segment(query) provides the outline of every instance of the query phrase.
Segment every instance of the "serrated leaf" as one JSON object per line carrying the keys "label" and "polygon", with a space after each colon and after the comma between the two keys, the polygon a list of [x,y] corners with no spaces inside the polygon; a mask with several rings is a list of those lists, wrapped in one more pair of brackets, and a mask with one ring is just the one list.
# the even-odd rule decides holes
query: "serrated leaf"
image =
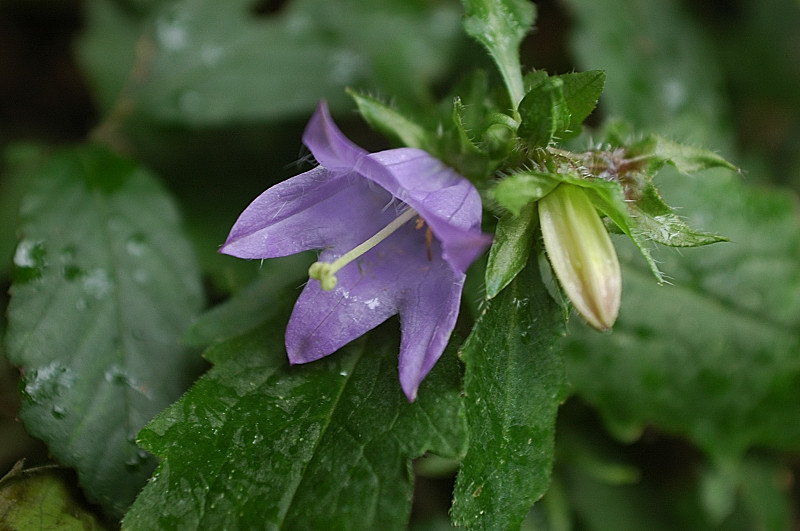
{"label": "serrated leaf", "polygon": [[507,88],[512,106],[515,110],[524,95],[519,54],[519,46],[522,40],[530,30],[535,20],[536,14],[535,4],[526,0],[461,0],[465,7],[466,17],[464,21],[464,27],[467,33],[483,45],[496,63]]}
{"label": "serrated leaf", "polygon": [[354,99],[362,116],[370,125],[374,129],[394,140],[399,142],[401,146],[414,147],[431,151],[433,142],[425,129],[395,109],[375,98],[370,97],[352,90],[347,90],[348,94]]}
{"label": "serrated leaf", "polygon": [[553,458],[556,412],[565,389],[563,361],[555,341],[563,323],[561,312],[542,284],[534,258],[498,296],[486,303],[486,307],[463,348],[461,356],[466,364],[465,387],[467,420],[469,428],[469,449],[462,463],[457,477],[451,514],[454,524],[479,529],[513,529],[519,527],[531,506],[548,488]]}
{"label": "serrated leaf", "polygon": [[179,338],[203,302],[198,272],[192,253],[180,230],[177,212],[169,197],[149,173],[101,147],[85,146],[59,152],[40,168],[23,199],[19,232],[21,236],[14,258],[14,273],[6,339],[8,359],[23,370],[22,391],[24,398],[20,415],[30,433],[46,442],[51,453],[65,466],[74,467],[89,498],[102,504],[110,514],[120,515],[132,500],[156,464],[154,459],[135,445],[134,438],[140,428],[188,387],[198,369],[198,356],[180,345]]}
{"label": "serrated leaf", "polygon": [[257,17],[251,11],[253,1],[237,0],[227,3],[223,10],[215,0],[181,0],[161,4],[145,26],[152,29],[141,39],[150,45],[141,56],[124,101],[138,113],[161,122],[187,124],[193,126],[216,126],[233,122],[282,119],[309,112],[324,97],[333,109],[344,109],[349,104],[344,87],[355,86],[390,92],[393,97],[412,103],[429,99],[429,85],[448,71],[461,37],[458,10],[453,5],[411,6],[401,0],[381,0],[365,3],[355,0],[294,0],[269,17]]}
{"label": "serrated leaf", "polygon": [[408,523],[412,490],[411,459],[429,451],[452,458],[462,457],[466,443],[464,418],[459,391],[459,368],[453,353],[446,353],[425,381],[416,402],[409,405],[397,381],[397,343],[386,327],[322,360],[310,364],[290,367],[283,346],[283,319],[275,319],[250,332],[218,344],[206,353],[216,366],[179,401],[149,424],[140,434],[142,445],[164,458],[152,481],[142,492],[123,522],[126,529],[270,529],[405,529]]}
{"label": "serrated leaf", "polygon": [[492,245],[490,249],[485,275],[486,293],[486,299],[492,299],[513,280],[516,276],[527,264],[536,235],[534,233],[538,225],[535,205],[531,203],[522,209],[519,215],[507,214],[500,219],[497,225]]}
{"label": "serrated leaf", "polygon": [[580,133],[582,122],[594,111],[605,84],[605,72],[601,70],[592,70],[565,74],[557,76],[563,83],[563,94],[569,114],[569,126],[557,136],[561,139],[566,139],[576,136]]}
{"label": "serrated leaf", "polygon": [[570,129],[570,112],[564,94],[564,83],[559,77],[551,77],[529,90],[519,105],[521,120],[518,131],[521,138],[533,147],[545,147],[562,133]]}

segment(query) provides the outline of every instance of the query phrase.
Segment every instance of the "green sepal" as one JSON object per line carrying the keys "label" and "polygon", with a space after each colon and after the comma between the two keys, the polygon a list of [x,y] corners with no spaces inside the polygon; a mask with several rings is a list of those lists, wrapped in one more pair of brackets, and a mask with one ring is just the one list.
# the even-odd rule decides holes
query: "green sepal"
{"label": "green sepal", "polygon": [[486,151],[493,160],[502,160],[506,159],[516,145],[516,134],[519,124],[511,117],[506,114],[495,112],[488,115],[488,124],[482,135],[482,143]]}
{"label": "green sepal", "polygon": [[430,151],[434,145],[434,141],[426,129],[406,116],[396,109],[373,97],[348,89],[347,93],[353,98],[358,107],[360,113],[372,128],[404,146],[425,149]]}
{"label": "green sepal", "polygon": [[689,226],[664,202],[654,185],[648,181],[643,189],[641,198],[628,206],[634,212],[632,219],[635,223],[635,230],[646,238],[666,246],[675,247],[696,247],[730,240],[726,237],[697,230]]}
{"label": "green sepal", "polygon": [[489,155],[469,134],[471,121],[477,118],[469,115],[470,109],[462,103],[460,98],[456,97],[453,102],[452,119],[455,134],[451,133],[449,138],[445,137],[443,161],[455,168],[463,175],[474,182],[485,180],[487,175],[491,174]]}
{"label": "green sepal", "polygon": [[588,180],[575,176],[564,175],[563,181],[583,187],[588,191],[589,198],[598,210],[607,217],[626,235],[631,239],[647,263],[652,273],[660,284],[664,282],[663,276],[649,249],[650,243],[646,232],[638,230],[637,219],[632,215],[627,203],[623,189],[619,182],[599,179]]}
{"label": "green sepal", "polygon": [[676,142],[657,135],[649,135],[640,141],[628,147],[628,154],[631,158],[639,156],[648,158],[647,172],[652,175],[667,164],[672,164],[680,173],[691,174],[707,169],[718,167],[724,168],[734,171],[740,170],[718,154],[710,150]]}
{"label": "green sepal", "polygon": [[491,196],[502,206],[515,215],[519,215],[528,204],[539,200],[551,191],[563,180],[563,176],[535,171],[525,171],[510,175],[498,183],[496,187],[491,190]]}
{"label": "green sepal", "polygon": [[497,224],[493,243],[489,253],[488,261],[485,275],[486,293],[486,299],[492,299],[512,281],[525,266],[528,260],[534,240],[534,232],[537,226],[537,213],[534,203],[528,203],[517,215],[509,213],[502,217]]}
{"label": "green sepal", "polygon": [[568,173],[547,173],[528,171],[511,175],[499,183],[491,192],[491,196],[502,206],[517,216],[528,203],[537,201],[549,193],[561,182],[578,185],[586,189],[592,202],[601,213],[606,216],[625,234],[631,239],[642,254],[659,283],[665,281],[649,250],[649,240],[647,231],[637,230],[637,222],[629,210],[622,187],[618,182],[599,179],[586,179],[576,174]]}
{"label": "green sepal", "polygon": [[628,160],[639,160],[644,163],[638,169],[650,179],[667,164],[674,166],[679,172],[686,174],[693,174],[706,169],[715,168],[724,168],[737,172],[741,170],[719,154],[710,150],[677,142],[658,135],[652,134],[634,142],[630,142],[631,131],[627,124],[620,122],[614,122],[606,128],[605,134],[607,142],[612,146],[624,148]]}
{"label": "green sepal", "polygon": [[461,156],[468,155],[487,158],[488,154],[470,134],[471,127],[470,123],[476,121],[476,117],[468,115],[469,111],[469,107],[463,104],[461,98],[456,97],[453,102],[452,121],[455,127],[456,135],[458,142],[458,152]]}

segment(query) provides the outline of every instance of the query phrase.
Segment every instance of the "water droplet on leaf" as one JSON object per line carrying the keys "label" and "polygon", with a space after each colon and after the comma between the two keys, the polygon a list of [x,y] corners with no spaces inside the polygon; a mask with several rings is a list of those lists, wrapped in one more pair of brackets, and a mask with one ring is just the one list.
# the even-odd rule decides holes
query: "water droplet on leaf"
{"label": "water droplet on leaf", "polygon": [[47,266],[46,255],[47,253],[41,241],[21,240],[17,247],[13,258],[13,262],[15,266],[14,273],[14,283],[24,283],[41,278]]}
{"label": "water droplet on leaf", "polygon": [[96,299],[103,299],[111,292],[112,286],[108,271],[102,268],[96,268],[86,274],[83,278],[83,289],[86,294]]}
{"label": "water droplet on leaf", "polygon": [[126,240],[126,249],[128,253],[132,256],[138,257],[143,255],[146,250],[146,239],[144,235],[140,233],[136,233]]}

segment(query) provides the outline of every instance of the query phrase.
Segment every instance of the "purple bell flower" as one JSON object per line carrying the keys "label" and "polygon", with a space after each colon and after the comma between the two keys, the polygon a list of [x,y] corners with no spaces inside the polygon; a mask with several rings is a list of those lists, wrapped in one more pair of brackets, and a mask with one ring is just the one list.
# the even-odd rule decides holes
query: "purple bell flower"
{"label": "purple bell flower", "polygon": [[318,261],[309,268],[310,279],[297,300],[286,331],[286,347],[291,364],[311,362],[330,354],[398,313],[402,334],[399,357],[399,381],[409,401],[415,400],[418,387],[444,351],[457,318],[466,269],[488,246],[491,238],[480,231],[482,210],[480,196],[472,183],[421,149],[402,148],[370,153],[349,141],[333,123],[326,104],[322,101],[305,130],[303,140],[321,166],[268,188],[245,209],[234,225],[220,252],[241,258],[260,259],[284,256],[311,249],[321,250]]}

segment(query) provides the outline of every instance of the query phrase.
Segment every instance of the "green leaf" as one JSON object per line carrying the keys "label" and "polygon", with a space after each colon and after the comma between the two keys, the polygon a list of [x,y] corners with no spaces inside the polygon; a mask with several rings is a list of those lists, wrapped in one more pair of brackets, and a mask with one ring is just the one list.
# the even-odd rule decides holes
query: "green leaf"
{"label": "green leaf", "polygon": [[562,321],[561,312],[542,284],[534,258],[498,296],[486,303],[486,307],[463,348],[462,357],[466,365],[465,390],[469,431],[469,449],[457,476],[452,513],[454,524],[481,529],[511,529],[519,527],[531,506],[548,488],[553,458],[556,412],[565,391],[563,359],[555,346]]}
{"label": "green leaf", "polygon": [[182,528],[201,529],[406,529],[408,522],[412,492],[411,459],[430,451],[456,460],[464,455],[466,440],[465,420],[459,393],[459,366],[453,352],[446,353],[423,383],[416,403],[408,403],[400,388],[397,373],[397,342],[386,326],[323,360],[290,368],[283,345],[284,319],[272,319],[257,329],[214,346],[205,355],[216,364],[180,401],[165,411],[140,433],[141,443],[164,460],[125,518],[125,528],[153,530]]}
{"label": "green leaf", "polygon": [[727,94],[719,67],[721,63],[707,40],[708,31],[697,27],[697,22],[687,12],[687,6],[684,2],[669,0],[649,3],[646,10],[638,8],[629,0],[566,0],[575,24],[572,47],[581,69],[603,68],[607,75],[603,97],[604,107],[608,116],[621,117],[633,123],[638,130],[656,130],[662,135],[704,145],[724,145],[729,134],[724,126],[727,101],[721,94]]}
{"label": "green leaf", "polygon": [[567,182],[583,186],[589,190],[589,196],[595,206],[605,215],[625,234],[629,237],[645,260],[651,272],[659,284],[665,281],[656,261],[653,257],[650,248],[651,242],[646,231],[637,230],[637,222],[626,205],[623,191],[618,182],[598,180],[589,181],[583,180],[579,181],[571,180]]}
{"label": "green leaf", "polygon": [[[184,336],[184,341],[192,346],[203,347],[241,335],[259,326],[266,320],[278,317],[286,309],[274,302],[283,296],[289,296],[283,291],[286,285],[301,286],[308,278],[307,269],[316,260],[307,253],[300,253],[295,255],[271,259],[258,263],[260,277],[240,291],[235,296],[203,313],[192,324]],[[282,283],[275,283],[276,278],[282,279]]]}
{"label": "green leaf", "polygon": [[563,178],[559,175],[530,171],[526,171],[513,174],[503,179],[492,191],[493,198],[502,206],[515,215],[519,215],[525,206],[542,198],[555,188]]}
{"label": "green leaf", "polygon": [[519,109],[521,121],[518,131],[521,138],[533,147],[546,147],[561,133],[570,129],[570,112],[564,94],[564,83],[559,77],[551,77],[529,90],[520,104]]}
{"label": "green leaf", "polygon": [[19,204],[30,175],[36,172],[41,164],[46,158],[46,151],[43,147],[26,143],[19,143],[8,146],[3,153],[2,165],[4,169],[0,185],[0,278],[10,278],[12,259],[17,241],[17,227]]}
{"label": "green leaf", "polygon": [[148,172],[98,146],[83,146],[56,153],[33,178],[22,202],[19,232],[21,236],[14,258],[14,273],[6,339],[8,359],[23,370],[22,391],[24,398],[20,415],[30,433],[46,442],[51,453],[63,464],[77,469],[79,480],[91,500],[101,503],[111,515],[121,515],[155,467],[155,460],[134,444],[135,435],[142,426],[183,392],[199,369],[197,356],[180,345],[179,338],[203,303],[198,271],[192,253],[179,228],[178,212],[169,197]]}
{"label": "green leaf", "polygon": [[515,110],[524,96],[524,92],[519,55],[519,45],[530,30],[535,20],[536,15],[535,4],[526,0],[462,0],[465,7],[466,17],[464,21],[464,27],[468,35],[474,38],[485,47],[498,67],[507,89],[512,107]]}
{"label": "green leaf", "polygon": [[519,215],[507,214],[500,219],[497,225],[492,246],[490,250],[485,276],[486,294],[487,299],[492,299],[514,279],[527,263],[534,240],[537,236],[534,233],[538,223],[535,204],[531,203],[522,209]]}
{"label": "green leaf", "polygon": [[728,238],[693,229],[683,220],[665,203],[652,183],[648,182],[642,191],[641,196],[635,201],[628,203],[628,208],[632,210],[631,223],[637,238],[654,241],[663,245],[674,247],[693,247],[728,241]]}
{"label": "green leaf", "polygon": [[427,131],[422,127],[395,109],[375,98],[370,97],[352,90],[347,90],[348,94],[354,99],[363,118],[369,123],[371,127],[392,139],[399,142],[401,146],[421,148],[430,151],[433,143]]}
{"label": "green leaf", "polygon": [[569,114],[569,126],[557,135],[562,139],[566,139],[576,136],[580,133],[583,121],[590,115],[597,105],[598,100],[603,90],[606,76],[603,70],[591,70],[589,71],[570,73],[557,76],[563,83],[563,95]]}
{"label": "green leaf", "polygon": [[6,530],[33,530],[56,529],[63,531],[109,530],[85,505],[76,491],[70,488],[69,474],[63,469],[55,467],[44,467],[22,470],[21,462],[0,480],[0,520]]}
{"label": "green leaf", "polygon": [[356,86],[389,92],[396,98],[411,104],[430,100],[429,86],[450,70],[461,36],[458,11],[453,5],[439,4],[429,6],[418,3],[411,6],[403,0],[378,0],[366,3],[356,0],[293,0],[277,13],[267,17],[257,17],[251,12],[252,0],[233,0],[220,9],[216,0],[180,0],[163,3],[153,13],[146,26],[149,30],[142,38],[144,46],[122,102],[135,112],[160,122],[209,127],[244,121],[284,119],[309,112],[323,98],[328,99],[332,110],[348,107],[345,86]]}
{"label": "green leaf", "polygon": [[[77,42],[75,53],[82,65],[87,81],[91,85],[93,98],[96,104],[106,113],[111,112],[126,84],[130,82],[130,78],[137,59],[137,42],[142,30],[142,16],[136,14],[123,3],[110,0],[93,0],[85,3],[85,28]],[[145,50],[142,44],[141,52]]]}
{"label": "green leaf", "polygon": [[787,496],[785,483],[782,479],[791,473],[786,464],[777,458],[773,458],[766,456],[754,455],[746,457],[739,471],[739,485],[744,505],[748,508],[757,524],[753,526],[763,529],[790,529],[793,521],[792,500]]}

